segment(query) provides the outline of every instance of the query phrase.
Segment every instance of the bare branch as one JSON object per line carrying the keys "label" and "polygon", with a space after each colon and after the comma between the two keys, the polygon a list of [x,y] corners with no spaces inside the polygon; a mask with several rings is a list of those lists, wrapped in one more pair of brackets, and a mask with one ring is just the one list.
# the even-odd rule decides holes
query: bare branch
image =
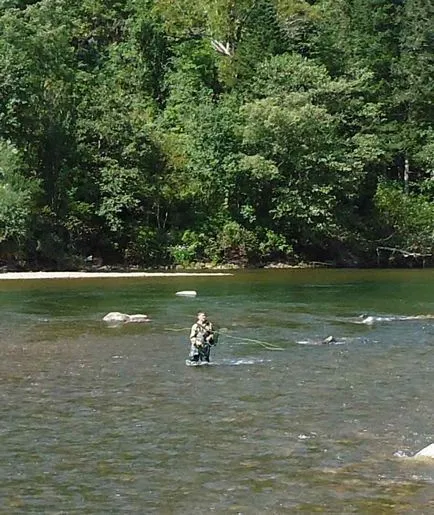
{"label": "bare branch", "polygon": [[432,257],[433,254],[425,254],[414,252],[412,252],[401,249],[389,247],[380,246],[376,248],[377,254],[378,254],[380,250],[385,250],[394,253],[396,252],[402,254],[404,258],[405,257],[421,258],[428,257]]}
{"label": "bare branch", "polygon": [[230,46],[229,42],[227,42],[225,46],[223,43],[216,40],[211,40],[211,44],[214,49],[218,52],[226,56],[232,57],[233,53]]}

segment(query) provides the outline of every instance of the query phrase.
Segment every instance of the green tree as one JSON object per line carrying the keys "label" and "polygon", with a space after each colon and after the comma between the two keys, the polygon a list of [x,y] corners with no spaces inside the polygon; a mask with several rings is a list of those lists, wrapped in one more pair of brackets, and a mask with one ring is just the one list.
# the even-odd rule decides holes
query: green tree
{"label": "green tree", "polygon": [[402,188],[397,187],[395,183],[381,182],[375,197],[376,206],[379,212],[379,217],[382,221],[385,232],[385,238],[381,243],[391,248],[396,248],[409,253],[415,253],[427,256],[432,256],[434,252],[434,206],[431,199],[418,195],[405,193]]}
{"label": "green tree", "polygon": [[11,256],[24,256],[25,244],[29,236],[29,232],[36,196],[38,192],[38,181],[29,182],[24,173],[23,160],[18,151],[10,142],[0,140],[0,258]]}

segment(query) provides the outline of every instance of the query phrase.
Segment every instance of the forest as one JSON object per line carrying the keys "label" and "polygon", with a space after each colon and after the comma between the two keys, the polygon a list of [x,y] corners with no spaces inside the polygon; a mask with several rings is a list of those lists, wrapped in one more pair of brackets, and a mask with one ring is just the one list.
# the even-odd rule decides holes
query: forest
{"label": "forest", "polygon": [[4,269],[71,270],[86,266],[155,268],[231,265],[245,267],[318,263],[338,267],[417,267],[434,265],[434,0],[0,0],[0,266]]}

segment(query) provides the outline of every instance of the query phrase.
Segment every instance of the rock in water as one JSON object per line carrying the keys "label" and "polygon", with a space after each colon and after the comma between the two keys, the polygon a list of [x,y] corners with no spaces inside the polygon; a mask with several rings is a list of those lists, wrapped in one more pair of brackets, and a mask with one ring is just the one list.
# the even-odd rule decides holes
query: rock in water
{"label": "rock in water", "polygon": [[103,321],[111,325],[118,325],[128,323],[138,323],[149,322],[150,320],[147,315],[143,314],[135,314],[131,315],[118,312],[111,312],[103,317]]}
{"label": "rock in water", "polygon": [[111,312],[109,313],[103,317],[103,321],[109,323],[126,323],[129,319],[129,315],[127,314],[122,313],[118,312]]}
{"label": "rock in water", "polygon": [[432,444],[431,444],[421,450],[414,455],[414,458],[430,458],[434,459],[434,443]]}
{"label": "rock in water", "polygon": [[132,314],[134,315],[129,315],[129,320],[126,322],[132,323],[136,323],[149,322],[150,320],[147,315],[143,314]]}
{"label": "rock in water", "polygon": [[180,291],[176,292],[176,295],[180,296],[184,296],[195,297],[197,294],[197,292],[193,290],[188,290],[184,291]]}
{"label": "rock in water", "polygon": [[331,335],[325,338],[321,341],[321,344],[330,344],[335,343],[338,341]]}

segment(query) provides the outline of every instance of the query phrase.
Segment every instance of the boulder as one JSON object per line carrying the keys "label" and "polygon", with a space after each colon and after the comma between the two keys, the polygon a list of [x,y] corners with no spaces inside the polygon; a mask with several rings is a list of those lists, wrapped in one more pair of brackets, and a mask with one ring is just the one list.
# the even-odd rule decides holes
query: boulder
{"label": "boulder", "polygon": [[138,323],[149,322],[150,320],[147,315],[143,314],[135,314],[131,315],[118,312],[111,312],[103,317],[103,321],[107,323],[112,325],[116,325],[128,323]]}
{"label": "boulder", "polygon": [[186,290],[184,291],[180,291],[176,292],[176,295],[180,296],[195,297],[197,294],[197,292],[193,290]]}
{"label": "boulder", "polygon": [[431,444],[421,450],[414,455],[414,458],[430,458],[434,459],[434,443],[432,444]]}

